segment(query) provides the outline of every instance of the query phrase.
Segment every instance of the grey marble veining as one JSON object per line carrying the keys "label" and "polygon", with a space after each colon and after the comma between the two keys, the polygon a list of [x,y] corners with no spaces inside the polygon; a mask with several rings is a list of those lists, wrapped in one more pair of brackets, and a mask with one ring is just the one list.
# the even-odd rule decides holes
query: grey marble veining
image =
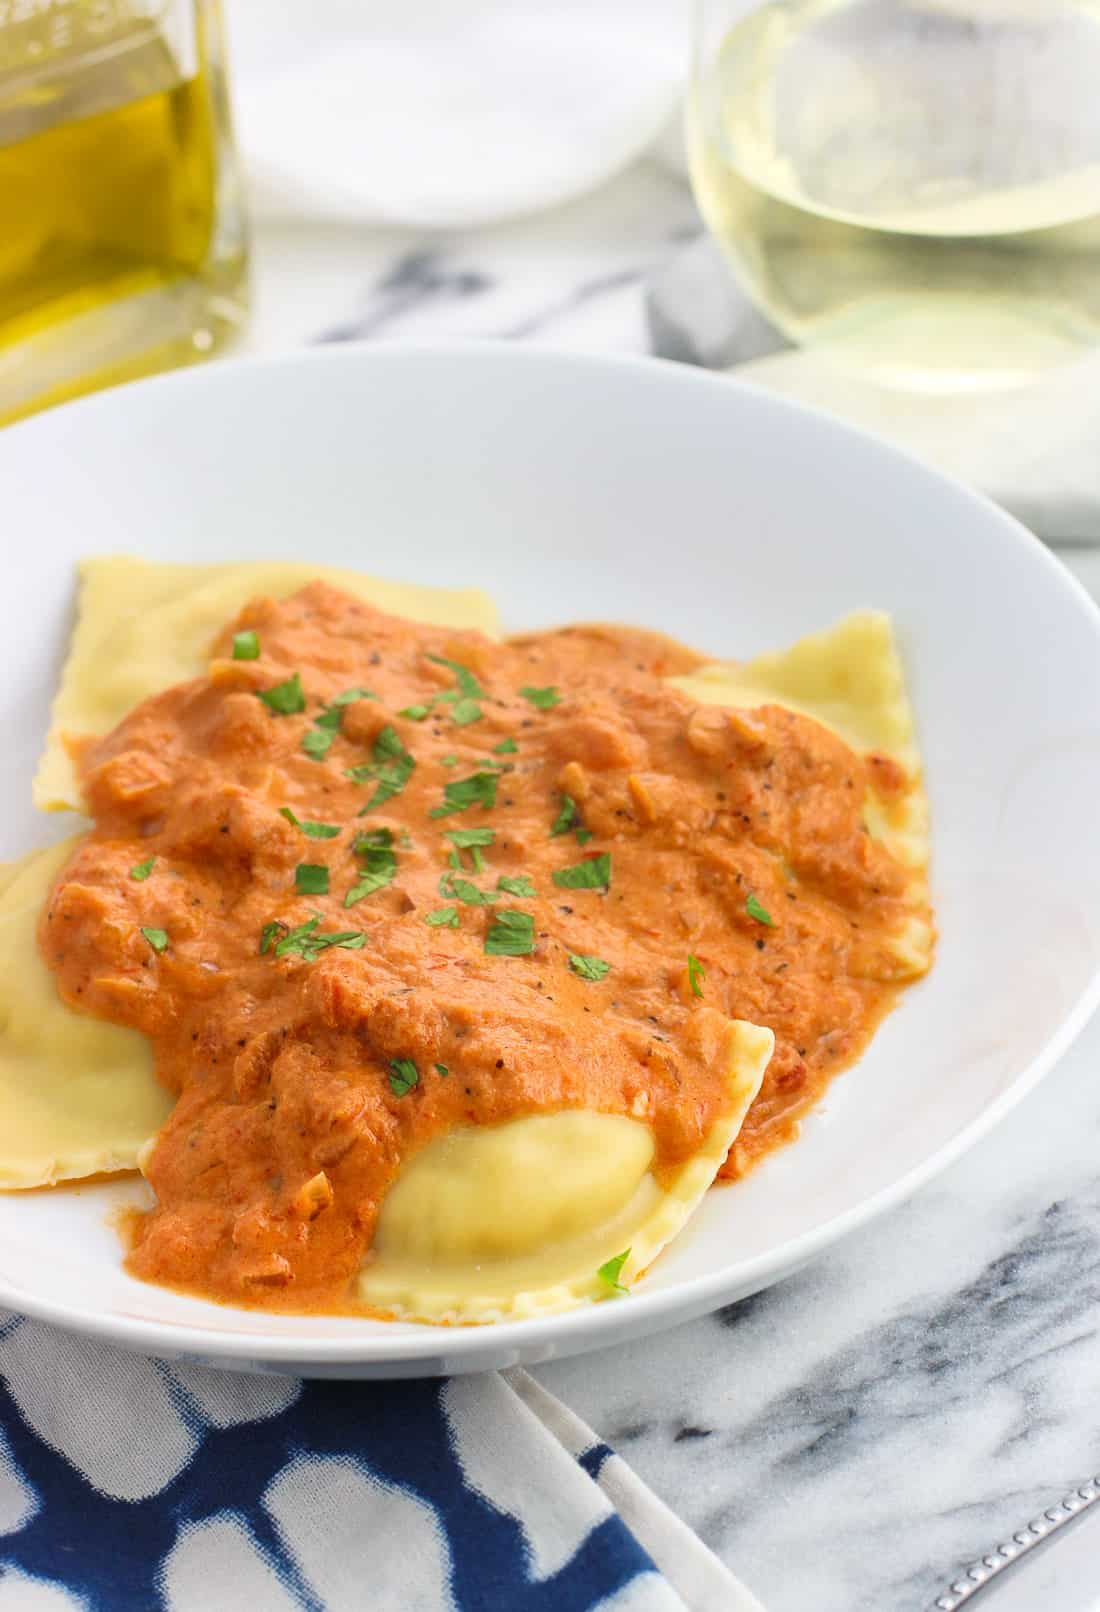
{"label": "grey marble veining", "polygon": [[976,1151],[902,1208],[853,1236],[789,1281],[710,1318],[599,1357],[540,1367],[540,1379],[589,1420],[764,1599],[771,1612],[921,1612],[951,1574],[1095,1470],[1100,1455],[1100,1023],[1095,1021],[1055,1074]]}

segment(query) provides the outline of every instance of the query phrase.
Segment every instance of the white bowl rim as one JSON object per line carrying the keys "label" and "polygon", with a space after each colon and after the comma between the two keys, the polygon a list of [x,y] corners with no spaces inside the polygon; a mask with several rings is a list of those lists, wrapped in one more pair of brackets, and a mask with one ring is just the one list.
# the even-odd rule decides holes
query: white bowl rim
{"label": "white bowl rim", "polygon": [[[463,1368],[461,1356],[482,1356],[488,1366],[548,1354],[584,1352],[710,1311],[787,1276],[837,1240],[906,1200],[980,1141],[1039,1084],[1077,1037],[1100,1004],[1100,966],[1054,1032],[994,1102],[939,1149],[881,1189],[806,1232],[739,1264],[735,1277],[723,1269],[680,1281],[673,1287],[540,1318],[469,1327],[424,1327],[423,1332],[365,1333],[360,1337],[281,1336],[110,1314],[44,1299],[0,1279],[0,1304],[37,1319],[146,1354],[189,1357],[250,1370],[390,1366],[403,1375],[402,1367],[426,1363],[430,1373],[445,1354],[448,1369],[480,1369],[476,1358]],[[752,406],[813,422],[813,429],[861,441],[870,452],[907,466],[928,480],[951,488],[988,522],[997,523],[1003,541],[1029,551],[1053,582],[1091,622],[1100,656],[1100,608],[1081,584],[1035,535],[983,494],[942,473],[892,443],[814,407],[783,398],[735,377],[637,353],[603,353],[544,348],[487,339],[417,340],[394,343],[359,342],[232,358],[134,381],[74,401],[9,426],[3,435],[11,438],[54,429],[60,417],[77,432],[80,414],[115,408],[118,396],[132,391],[204,389],[220,375],[311,366],[402,362],[406,352],[459,361],[474,354],[479,361],[626,371],[703,388],[733,390],[754,400]],[[539,1351],[549,1326],[562,1350]],[[256,1317],[263,1311],[236,1311]]]}

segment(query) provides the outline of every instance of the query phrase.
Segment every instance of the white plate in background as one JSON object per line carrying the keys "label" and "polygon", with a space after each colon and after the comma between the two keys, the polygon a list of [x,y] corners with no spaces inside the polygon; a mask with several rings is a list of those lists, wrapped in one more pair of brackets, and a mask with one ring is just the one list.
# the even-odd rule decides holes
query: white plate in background
{"label": "white plate in background", "polygon": [[597,617],[657,626],[718,657],[777,647],[862,605],[894,613],[914,698],[932,805],[933,889],[942,939],[932,975],[905,995],[859,1064],[836,1082],[797,1144],[770,1157],[746,1181],[712,1191],[696,1218],[630,1297],[553,1317],[482,1328],[448,1328],[237,1310],[148,1286],[126,1275],[110,1214],[139,1191],[133,1182],[0,1197],[0,1303],[147,1352],[257,1369],[353,1376],[421,1375],[537,1361],[656,1330],[767,1285],[908,1193],[968,1147],[1040,1079],[1084,1022],[1100,991],[1100,613],[1055,558],[994,507],[861,433],[723,378],[651,361],[489,346],[336,348],[198,369],[116,390],[46,414],[0,434],[0,530],[7,573],[0,599],[5,711],[0,854],[11,856],[71,826],[33,813],[28,791],[71,618],[76,557],[121,550],[169,560],[311,558],[408,581],[480,586],[496,595],[511,629]]}

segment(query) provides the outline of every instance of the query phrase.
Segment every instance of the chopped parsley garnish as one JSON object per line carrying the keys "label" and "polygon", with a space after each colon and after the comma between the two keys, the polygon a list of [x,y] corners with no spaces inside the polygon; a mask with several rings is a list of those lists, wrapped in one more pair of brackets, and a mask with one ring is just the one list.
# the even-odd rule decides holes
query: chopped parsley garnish
{"label": "chopped parsley garnish", "polygon": [[621,1294],[629,1293],[629,1289],[618,1280],[632,1249],[628,1249],[610,1259],[598,1268],[597,1276],[615,1292]]}
{"label": "chopped parsley garnish", "polygon": [[150,876],[155,864],[156,856],[151,856],[142,862],[130,867],[130,877],[137,882],[143,882]]}
{"label": "chopped parsley garnish", "polygon": [[702,987],[706,979],[706,969],[700,960],[693,954],[689,954],[687,961],[688,978],[692,994],[699,999],[704,995]]}
{"label": "chopped parsley garnish", "polygon": [[565,794],[562,798],[562,804],[558,814],[551,826],[550,836],[553,837],[567,833],[572,829],[577,819],[577,808],[576,803],[572,797]]}
{"label": "chopped parsley garnish", "polygon": [[354,853],[364,859],[364,869],[345,897],[344,906],[349,907],[392,882],[397,870],[397,857],[392,847],[393,833],[388,827],[357,834],[353,844]]}
{"label": "chopped parsley garnish", "polygon": [[[474,674],[466,667],[457,662],[441,656],[430,654],[426,658],[433,663],[447,667],[455,674],[458,695],[464,698],[476,699],[485,697],[485,691]],[[441,697],[445,700],[450,697],[445,695]]]}
{"label": "chopped parsley garnish", "polygon": [[518,745],[513,737],[509,736],[497,744],[492,747],[494,754],[512,754],[518,752]]}
{"label": "chopped parsley garnish", "polygon": [[338,693],[313,719],[314,726],[302,737],[302,750],[313,759],[320,761],[326,757],[342,722],[344,707],[360,699],[373,699],[377,697],[367,688],[356,687]]}
{"label": "chopped parsley garnish", "polygon": [[478,805],[488,808],[494,807],[499,779],[495,772],[478,772],[467,778],[446,783],[444,787],[444,804],[432,810],[429,815],[434,819]]}
{"label": "chopped parsley garnish", "polygon": [[281,715],[297,714],[305,710],[306,703],[300,676],[296,670],[290,678],[265,690],[257,691],[260,699],[274,714]]}
{"label": "chopped parsley garnish", "polygon": [[438,1074],[442,1077],[445,1078],[449,1077],[450,1072],[448,1067],[445,1064],[436,1062],[433,1066]]}
{"label": "chopped parsley garnish", "polygon": [[554,707],[560,702],[561,696],[557,688],[552,686],[542,688],[529,686],[520,687],[519,694],[537,709],[544,710]]}
{"label": "chopped parsley garnish", "polygon": [[585,980],[595,982],[603,979],[610,970],[611,966],[607,961],[592,955],[569,953],[569,964],[572,970]]}
{"label": "chopped parsley garnish", "polygon": [[748,915],[756,921],[762,924],[773,927],[775,926],[775,921],[754,894],[750,893],[746,900],[745,909]]}
{"label": "chopped parsley garnish", "polygon": [[565,868],[554,871],[552,875],[553,882],[559,887],[575,889],[606,889],[610,886],[611,872],[611,853],[603,852],[597,856]]}
{"label": "chopped parsley garnish", "polygon": [[482,708],[476,700],[463,698],[454,703],[451,714],[453,722],[458,726],[464,726],[479,720],[482,715]]}
{"label": "chopped parsley garnish", "polygon": [[266,954],[281,932],[285,935],[289,933],[289,926],[280,920],[272,920],[263,926],[260,938],[259,951],[261,955]]}
{"label": "chopped parsley garnish", "polygon": [[490,955],[520,956],[534,953],[535,947],[534,918],[532,914],[520,910],[504,908],[495,912],[485,935],[484,952]]}
{"label": "chopped parsley garnish", "polygon": [[440,894],[447,898],[454,897],[465,904],[480,906],[493,905],[499,898],[498,892],[484,892],[471,882],[452,873],[446,873],[440,879],[439,888]]}
{"label": "chopped parsley garnish", "polygon": [[445,831],[444,838],[450,840],[455,847],[460,850],[491,845],[494,840],[496,831],[490,828],[482,827]]}
{"label": "chopped parsley garnish", "polygon": [[312,759],[320,761],[326,757],[336,736],[335,729],[315,727],[307,730],[302,739],[301,749]]}
{"label": "chopped parsley garnish", "polygon": [[430,707],[425,704],[412,704],[396,712],[400,717],[419,722],[425,720],[430,713]]}
{"label": "chopped parsley garnish", "polygon": [[425,915],[424,922],[430,926],[455,928],[459,927],[459,917],[457,909],[454,905],[445,905]]}
{"label": "chopped parsley garnish", "polygon": [[295,869],[295,887],[298,894],[326,895],[329,890],[329,870],[326,864],[299,863]]}
{"label": "chopped parsley garnish", "polygon": [[260,643],[257,633],[253,630],[243,630],[234,634],[232,642],[232,659],[245,661],[258,659],[260,655]]}
{"label": "chopped parsley garnish", "polygon": [[498,879],[497,888],[502,891],[520,898],[534,898],[537,893],[535,887],[529,877],[525,875],[509,876],[503,875]]}
{"label": "chopped parsley garnish", "polygon": [[155,952],[162,953],[167,947],[169,943],[169,936],[164,929],[142,926],[141,932]]}
{"label": "chopped parsley garnish", "polygon": [[389,1065],[389,1086],[395,1096],[401,1097],[407,1094],[419,1084],[419,1071],[414,1061],[406,1058],[392,1060]]}
{"label": "chopped parsley garnish", "polygon": [[583,826],[578,826],[575,832],[575,837],[578,844],[582,846],[590,841],[593,837],[593,831]]}
{"label": "chopped parsley garnish", "polygon": [[313,961],[325,950],[335,946],[350,949],[360,949],[366,944],[366,934],[359,930],[337,931],[317,933],[321,917],[315,916],[305,923],[290,929],[280,921],[275,921],[264,926],[261,936],[261,952],[266,951],[278,929],[285,931],[274,947],[274,956],[297,955],[308,961]]}
{"label": "chopped parsley garnish", "polygon": [[372,750],[373,761],[347,770],[345,775],[357,782],[373,780],[377,786],[371,798],[360,811],[360,816],[402,792],[417,764],[392,725],[386,724],[375,738]]}
{"label": "chopped parsley garnish", "polygon": [[337,837],[341,831],[340,826],[313,821],[300,820],[290,807],[283,807],[278,810],[284,818],[309,838],[318,839],[329,839]]}
{"label": "chopped parsley garnish", "polygon": [[393,830],[387,827],[380,827],[376,829],[362,831],[355,836],[352,848],[355,855],[363,855],[372,849],[384,847],[392,847],[393,841]]}
{"label": "chopped parsley garnish", "polygon": [[329,708],[341,708],[361,700],[378,698],[372,691],[364,687],[352,687],[339,693],[326,703]]}
{"label": "chopped parsley garnish", "polygon": [[441,765],[450,768],[459,764],[459,757],[453,754],[449,754],[441,758]]}

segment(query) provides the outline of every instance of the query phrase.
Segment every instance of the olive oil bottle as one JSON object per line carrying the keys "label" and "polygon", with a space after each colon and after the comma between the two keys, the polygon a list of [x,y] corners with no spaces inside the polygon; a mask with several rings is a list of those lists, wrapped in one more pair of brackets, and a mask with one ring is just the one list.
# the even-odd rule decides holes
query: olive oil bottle
{"label": "olive oil bottle", "polygon": [[228,110],[220,12],[214,0],[0,0],[0,424],[93,388],[208,355],[245,317],[247,244]]}

